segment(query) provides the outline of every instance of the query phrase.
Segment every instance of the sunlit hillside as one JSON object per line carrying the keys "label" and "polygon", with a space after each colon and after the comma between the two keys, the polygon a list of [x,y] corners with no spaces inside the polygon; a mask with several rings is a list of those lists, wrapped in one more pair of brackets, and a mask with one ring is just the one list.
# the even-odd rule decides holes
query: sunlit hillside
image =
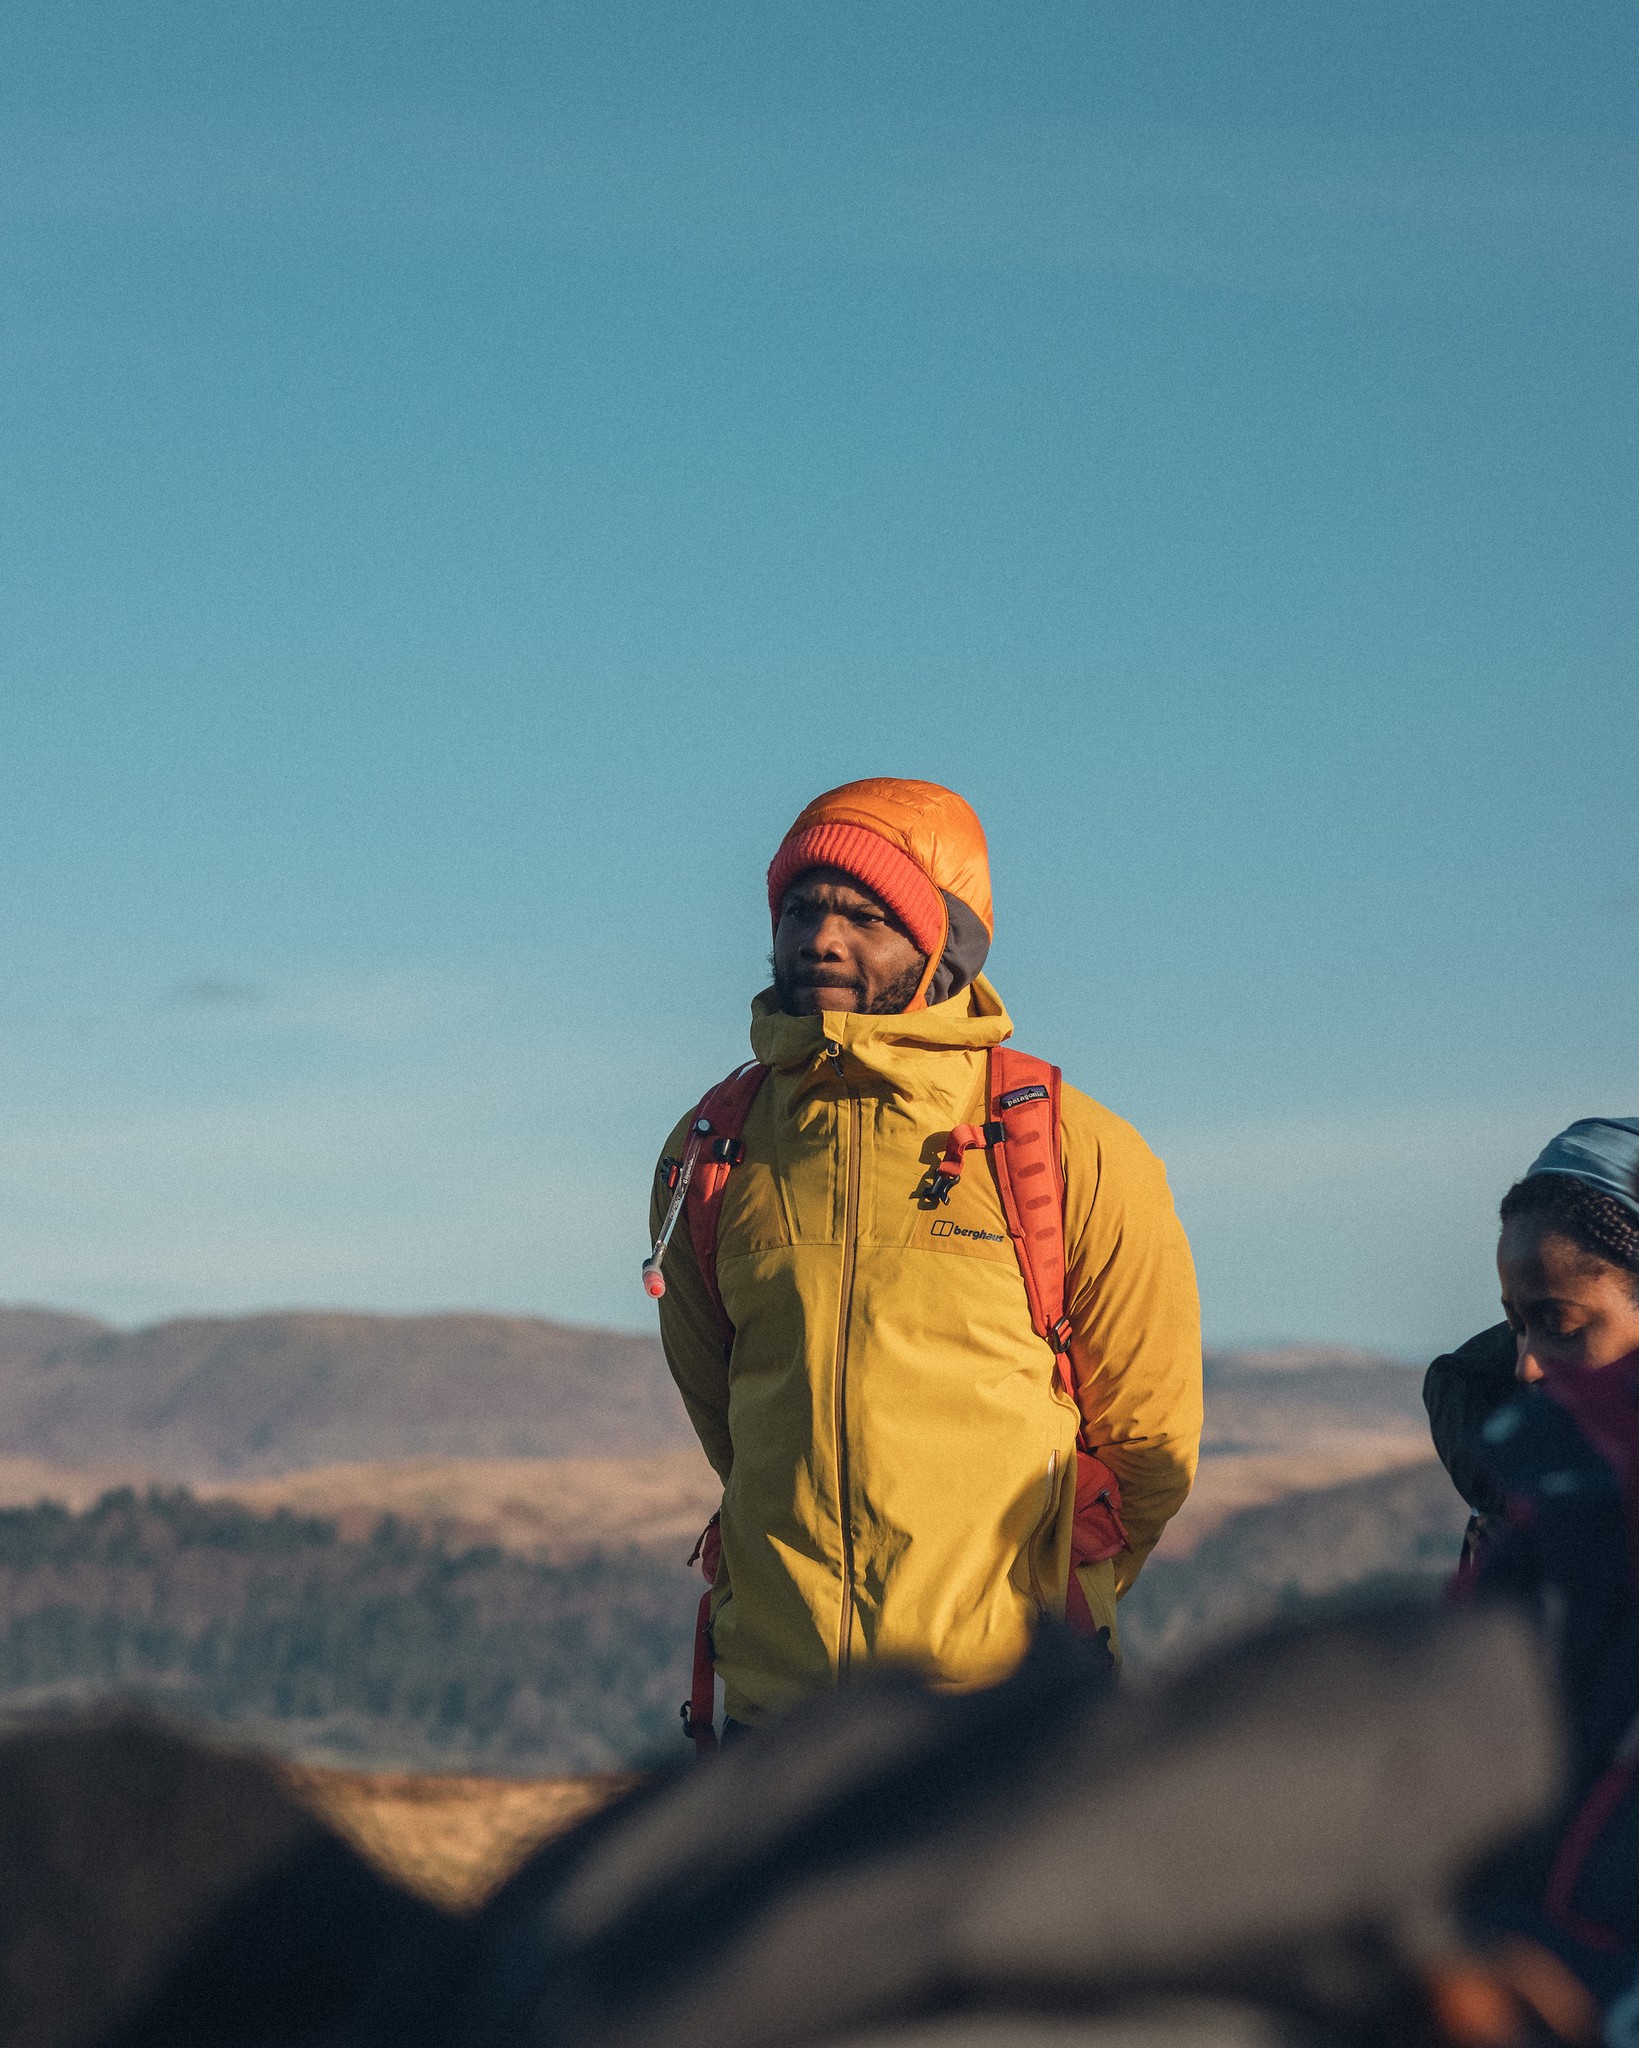
{"label": "sunlit hillside", "polygon": [[[0,1707],[14,1714],[129,1696],[308,1763],[523,1779],[612,1770],[676,1754],[698,1580],[686,1560],[719,1490],[688,1430],[655,1342],[517,1318],[278,1315],[172,1323],[132,1333],[45,1311],[0,1311],[0,1520]],[[1130,1669],[1139,1674],[1229,1631],[1365,1588],[1431,1591],[1451,1566],[1463,1510],[1430,1454],[1417,1373],[1362,1353],[1294,1349],[1208,1357],[1207,1422],[1198,1486],[1121,1611]]]}

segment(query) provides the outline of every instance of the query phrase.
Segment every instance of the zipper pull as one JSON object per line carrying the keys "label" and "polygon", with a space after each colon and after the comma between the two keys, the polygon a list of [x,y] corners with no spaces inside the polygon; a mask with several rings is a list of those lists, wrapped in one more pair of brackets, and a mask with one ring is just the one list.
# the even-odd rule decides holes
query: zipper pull
{"label": "zipper pull", "polygon": [[842,1062],[843,1049],[840,1043],[829,1039],[825,1043],[825,1051],[823,1057],[832,1063],[839,1080],[846,1083]]}

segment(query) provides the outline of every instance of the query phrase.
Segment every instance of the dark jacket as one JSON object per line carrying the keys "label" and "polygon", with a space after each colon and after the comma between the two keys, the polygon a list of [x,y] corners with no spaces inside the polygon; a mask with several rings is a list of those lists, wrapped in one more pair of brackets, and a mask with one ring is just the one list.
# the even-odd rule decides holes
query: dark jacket
{"label": "dark jacket", "polygon": [[1629,1504],[1639,1466],[1639,1360],[1639,1355],[1589,1374],[1568,1369],[1502,1403],[1484,1427],[1481,1445],[1506,1509],[1488,1529],[1474,1582],[1477,1597],[1517,1603],[1534,1617],[1555,1654],[1572,1738],[1570,1797],[1553,1848],[1553,1865],[1564,1881],[1548,1880],[1543,1897],[1551,1923],[1597,1953],[1620,1948],[1630,1974],[1639,1936],[1639,1780],[1628,1754],[1639,1720],[1639,1529]]}
{"label": "dark jacket", "polygon": [[1478,1515],[1498,1515],[1503,1508],[1503,1488],[1481,1454],[1479,1432],[1491,1415],[1519,1391],[1515,1376],[1517,1347],[1513,1331],[1505,1321],[1472,1337],[1452,1353],[1437,1357],[1426,1371],[1423,1393],[1435,1449],[1458,1491]]}

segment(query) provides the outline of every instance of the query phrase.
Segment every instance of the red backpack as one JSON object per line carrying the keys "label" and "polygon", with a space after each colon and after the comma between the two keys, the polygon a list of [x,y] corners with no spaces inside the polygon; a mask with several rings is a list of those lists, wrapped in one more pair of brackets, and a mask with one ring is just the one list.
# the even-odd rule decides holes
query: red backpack
{"label": "red backpack", "polygon": [[[1036,1332],[1054,1350],[1063,1387],[1079,1408],[1064,1297],[1066,1254],[1060,1136],[1060,1069],[1022,1052],[998,1045],[988,1052],[987,1121],[953,1128],[923,1197],[929,1206],[948,1202],[969,1150],[988,1150]],[[662,1162],[670,1200],[658,1239],[643,1269],[645,1289],[656,1299],[665,1292],[662,1261],[680,1214],[685,1217],[699,1270],[729,1347],[734,1336],[717,1284],[716,1253],[720,1213],[730,1171],[746,1156],[742,1134],[750,1108],[770,1069],[753,1061],[709,1090],[693,1113],[682,1160]],[[1065,1619],[1072,1630],[1091,1637],[1099,1633],[1073,1567],[1106,1561],[1129,1547],[1115,1474],[1078,1437],[1072,1555]],[[698,1610],[691,1696],[681,1710],[684,1727],[702,1756],[716,1749],[711,1600],[720,1560],[719,1518],[714,1515],[692,1553],[709,1583]]]}

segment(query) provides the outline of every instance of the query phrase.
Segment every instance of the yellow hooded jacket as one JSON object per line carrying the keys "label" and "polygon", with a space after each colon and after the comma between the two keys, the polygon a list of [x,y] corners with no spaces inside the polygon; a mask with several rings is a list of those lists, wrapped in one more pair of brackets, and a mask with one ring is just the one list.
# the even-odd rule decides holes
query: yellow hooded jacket
{"label": "yellow hooded jacket", "polygon": [[[752,1050],[770,1069],[743,1130],[747,1156],[728,1176],[717,1240],[717,1279],[734,1335],[729,1355],[685,1231],[672,1237],[660,1310],[663,1345],[693,1424],[725,1488],[712,1634],[729,1717],[755,1724],[873,1657],[893,1657],[956,1689],[998,1682],[1021,1659],[1040,1614],[1062,1615],[1068,1581],[1078,1413],[1057,1382],[1055,1356],[1035,1331],[993,1173],[968,1170],[943,1207],[919,1200],[952,1126],[985,1120],[987,1049],[1010,1035],[1011,1020],[982,975],[949,998],[896,1015],[782,1015],[767,993],[753,1004]],[[1121,1118],[1067,1085],[1060,1102],[1071,1354],[1088,1444],[1118,1476],[1131,1548],[1111,1563],[1079,1568],[1094,1619],[1105,1623],[1193,1480],[1201,1422],[1201,1363],[1195,1274],[1160,1162]],[[681,1156],[687,1118],[666,1147]],[[666,1198],[657,1180],[655,1228]]]}

